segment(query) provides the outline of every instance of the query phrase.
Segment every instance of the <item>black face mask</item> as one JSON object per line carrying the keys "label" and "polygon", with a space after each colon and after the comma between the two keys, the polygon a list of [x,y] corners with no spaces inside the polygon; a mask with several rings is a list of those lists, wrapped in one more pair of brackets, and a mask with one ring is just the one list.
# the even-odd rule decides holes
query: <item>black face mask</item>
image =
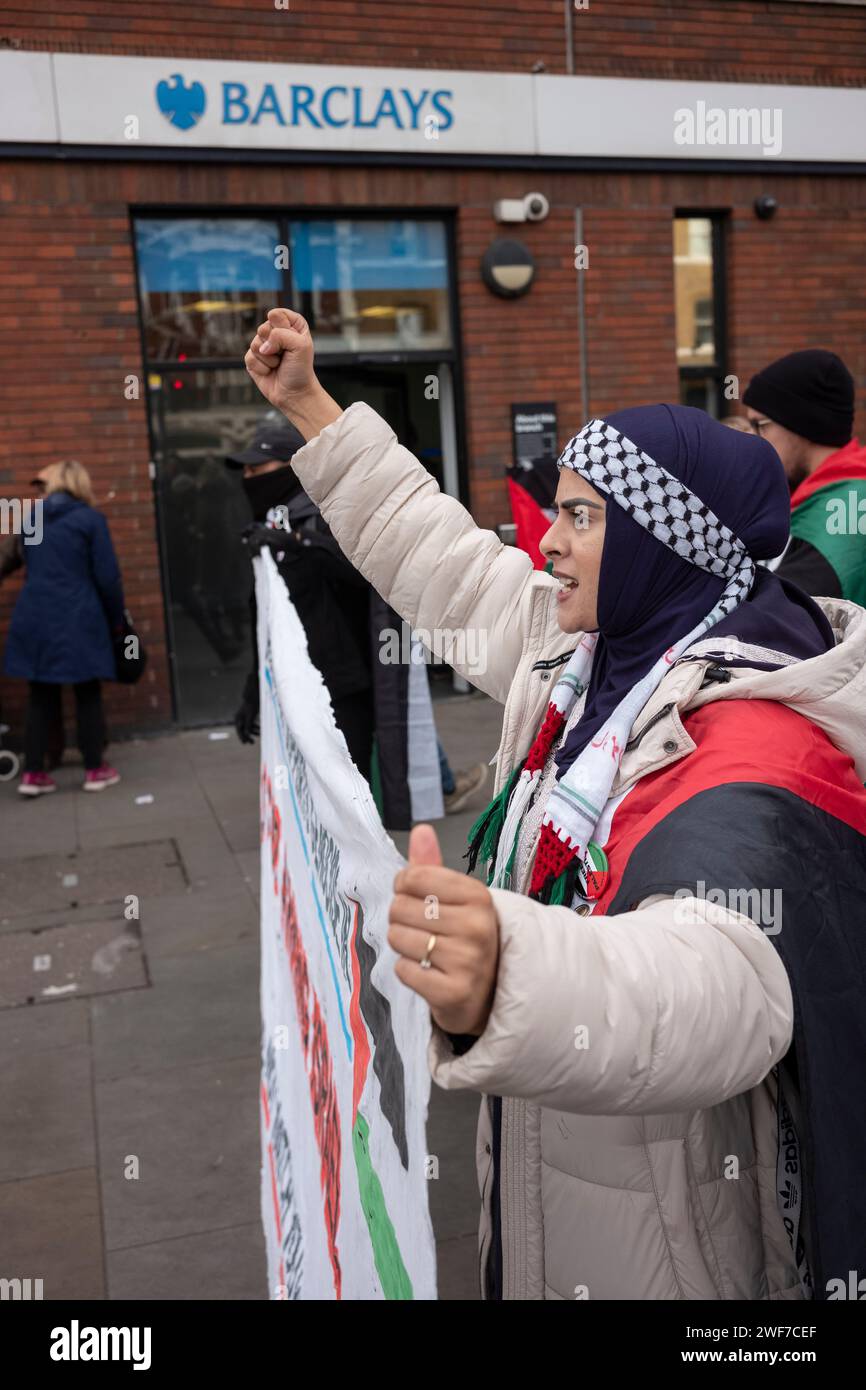
{"label": "black face mask", "polygon": [[263,522],[271,508],[288,503],[300,490],[300,483],[292,467],[287,464],[277,469],[243,478],[242,483],[256,521]]}

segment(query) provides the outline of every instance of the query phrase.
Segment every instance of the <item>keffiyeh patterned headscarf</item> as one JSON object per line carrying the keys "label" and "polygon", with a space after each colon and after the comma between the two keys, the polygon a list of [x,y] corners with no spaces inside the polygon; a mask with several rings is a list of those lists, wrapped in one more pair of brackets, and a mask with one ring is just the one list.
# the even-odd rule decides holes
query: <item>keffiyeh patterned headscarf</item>
{"label": "keffiyeh patterned headscarf", "polygon": [[[689,647],[736,612],[748,597],[756,579],[755,559],[781,551],[787,532],[788,495],[779,459],[761,441],[727,431],[700,412],[681,407],[650,407],[617,416],[653,417],[655,412],[668,412],[678,438],[687,440],[686,454],[703,454],[707,426],[719,452],[717,463],[723,467],[730,440],[745,441],[749,465],[758,464],[753,501],[756,516],[763,510],[750,548],[683,479],[674,475],[609,420],[592,419],[565,447],[558,465],[575,471],[608,499],[608,531],[612,522],[611,503],[669,552],[715,581],[708,584],[692,581],[673,564],[673,585],[688,593],[674,615],[681,636],[663,651],[659,640],[653,649],[653,634],[667,629],[656,621],[649,634],[649,650],[639,645],[637,659],[607,694],[610,710],[587,707],[568,741],[587,724],[589,735],[558,755],[559,772],[545,807],[529,892],[541,901],[570,903],[575,889],[586,891],[586,870],[593,868],[588,848],[609,797],[632,725],[665,674]],[[588,687],[594,696],[600,664],[612,664],[602,632],[584,634],[553,689],[546,716],[524,762],[470,832],[470,869],[478,856],[492,864],[489,886],[509,887],[521,821],[536,793],[547,758],[562,732],[575,702]],[[791,604],[775,579],[770,613],[762,612],[758,626],[783,629]],[[804,626],[811,635],[802,656],[826,649],[826,637],[814,631],[815,619],[796,609],[794,627]],[[732,475],[742,472],[742,453]],[[749,615],[744,627],[754,626],[754,614]]]}

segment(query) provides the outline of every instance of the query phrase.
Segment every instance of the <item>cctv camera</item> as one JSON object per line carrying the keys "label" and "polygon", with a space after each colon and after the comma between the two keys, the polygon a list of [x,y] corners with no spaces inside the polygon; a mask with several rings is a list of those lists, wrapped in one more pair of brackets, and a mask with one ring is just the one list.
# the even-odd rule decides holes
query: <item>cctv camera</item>
{"label": "cctv camera", "polygon": [[526,219],[532,221],[539,221],[546,218],[550,209],[549,201],[544,195],[538,192],[531,192],[524,197],[523,203]]}
{"label": "cctv camera", "polygon": [[755,199],[754,210],[757,217],[762,220],[770,220],[774,215],[778,206],[776,198],[771,195],[764,194]]}

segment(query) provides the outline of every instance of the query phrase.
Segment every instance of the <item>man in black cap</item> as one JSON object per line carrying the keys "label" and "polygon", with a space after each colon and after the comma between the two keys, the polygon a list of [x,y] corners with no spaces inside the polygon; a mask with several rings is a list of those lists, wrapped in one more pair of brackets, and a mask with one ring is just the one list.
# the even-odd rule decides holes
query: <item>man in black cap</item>
{"label": "man in black cap", "polygon": [[852,435],[854,412],[854,380],[842,360],[832,352],[815,349],[795,352],[777,360],[753,377],[742,397],[752,429],[770,442],[782,460],[792,492],[791,540],[775,571],[780,577],[791,580],[812,595],[840,597],[866,605],[866,451]]}
{"label": "man in black cap", "polygon": [[[269,411],[246,449],[226,457],[227,466],[243,471],[243,484],[255,521],[244,534],[252,554],[268,545],[303,625],[311,661],[318,668],[328,688],[336,721],[345,737],[352,758],[365,779],[370,779],[374,721],[369,584],[343,555],[317,509],[302,488],[289,461],[306,441],[279,411]],[[259,730],[259,690],[255,590],[251,595],[253,664],[245,682],[241,703],[234,719],[240,741],[251,744]]]}

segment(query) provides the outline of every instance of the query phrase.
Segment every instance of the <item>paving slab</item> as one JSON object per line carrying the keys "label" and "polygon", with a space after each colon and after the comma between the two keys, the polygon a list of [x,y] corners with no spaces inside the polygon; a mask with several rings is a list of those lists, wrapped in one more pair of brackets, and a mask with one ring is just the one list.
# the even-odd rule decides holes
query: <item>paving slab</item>
{"label": "paving slab", "polygon": [[95,1168],[86,1168],[18,1181],[0,1183],[0,1277],[42,1279],[44,1300],[102,1300],[105,1296],[99,1192]]}
{"label": "paving slab", "polygon": [[152,988],[133,995],[111,995],[94,1000],[92,1008],[92,1033],[94,1074],[99,1081],[218,1059],[230,1059],[251,1054],[259,1047],[261,1028],[259,993],[258,940],[227,948],[156,959],[150,962]]}
{"label": "paving slab", "polygon": [[[15,1054],[14,1065],[6,1065],[0,1072],[0,1183],[23,1178],[94,1166],[95,1144],[90,1046],[86,1044],[74,1044],[49,1052],[20,1050]],[[0,1226],[0,1252],[3,1246],[2,1226]]]}
{"label": "paving slab", "polygon": [[90,1028],[88,1002],[78,998],[65,1000],[49,1008],[38,1004],[0,1011],[0,1053],[7,1069],[14,1068],[18,1054],[34,1055],[89,1042]]}
{"label": "paving slab", "polygon": [[239,809],[233,813],[225,814],[219,810],[214,811],[228,845],[233,853],[241,853],[258,852],[260,841],[260,833],[258,819],[252,820],[248,809],[244,810]]}
{"label": "paving slab", "polygon": [[151,891],[164,894],[181,891],[187,883],[176,845],[171,840],[161,839],[137,843],[124,843],[108,855],[102,850],[84,850],[70,854],[38,855],[0,864],[0,901],[2,905],[2,925],[37,912],[69,910],[96,903],[123,902],[125,895],[139,893],[146,887]]}
{"label": "paving slab", "polygon": [[[219,824],[211,815],[208,822],[178,830],[176,837],[191,884],[197,889],[206,889],[210,886],[231,879],[245,878],[246,872],[241,855],[236,854],[228,843]],[[258,815],[256,799],[255,815]]]}
{"label": "paving slab", "polygon": [[62,790],[40,798],[29,798],[18,795],[16,782],[0,783],[0,861],[15,861],[24,856],[32,856],[48,844],[56,854],[75,852],[77,845],[76,817],[75,810],[76,797],[85,795],[78,791],[75,797]]}
{"label": "paving slab", "polygon": [[191,766],[197,784],[208,799],[215,805],[225,802],[230,803],[233,798],[248,798],[250,789],[257,790],[260,767],[259,762],[260,751],[257,744],[254,754],[238,762],[194,762]]}
{"label": "paving slab", "polygon": [[266,1253],[261,1220],[247,1224],[110,1252],[107,1256],[109,1297],[114,1300],[268,1300]]}
{"label": "paving slab", "polygon": [[[173,1067],[96,1084],[96,1101],[99,1135],[99,1163],[107,1250],[111,1251],[260,1221],[259,1060],[258,1048],[253,1056],[232,1061]],[[139,1159],[139,1178],[124,1178],[130,1155]]]}
{"label": "paving slab", "polygon": [[235,856],[238,868],[246,885],[257,901],[260,894],[260,866],[259,849],[238,852]]}
{"label": "paving slab", "polygon": [[81,829],[79,835],[82,848],[99,849],[110,852],[132,841],[138,843],[168,839],[175,843],[189,883],[196,888],[208,883],[238,876],[238,866],[217,820],[203,801],[196,814],[168,821],[157,815],[145,815],[133,829],[123,822]]}
{"label": "paving slab", "polygon": [[102,993],[145,988],[148,982],[138,923],[108,920],[95,922],[78,922],[74,925],[4,933],[0,937],[0,1009],[33,1004],[46,1004]]}
{"label": "paving slab", "polygon": [[231,764],[235,765],[256,764],[258,757],[258,742],[252,745],[240,743],[233,724],[183,730],[178,737],[185,754],[193,765],[208,767]]}
{"label": "paving slab", "polygon": [[249,887],[241,877],[237,876],[205,889],[188,889],[182,894],[162,896],[143,895],[140,903],[142,932],[148,960],[152,963],[156,957],[168,957],[258,941],[259,933],[258,908]]}
{"label": "paving slab", "polygon": [[201,789],[191,776],[168,776],[155,773],[150,776],[124,780],[120,784],[97,795],[83,796],[76,810],[79,834],[106,826],[126,827],[132,832],[126,837],[129,842],[137,838],[134,832],[144,825],[203,815],[205,807]]}
{"label": "paving slab", "polygon": [[126,910],[123,900],[115,899],[105,903],[95,903],[73,908],[51,909],[29,913],[23,918],[0,918],[0,935],[7,932],[18,931],[22,929],[33,930],[49,927],[73,926],[80,922],[111,921],[118,921],[123,918]]}

